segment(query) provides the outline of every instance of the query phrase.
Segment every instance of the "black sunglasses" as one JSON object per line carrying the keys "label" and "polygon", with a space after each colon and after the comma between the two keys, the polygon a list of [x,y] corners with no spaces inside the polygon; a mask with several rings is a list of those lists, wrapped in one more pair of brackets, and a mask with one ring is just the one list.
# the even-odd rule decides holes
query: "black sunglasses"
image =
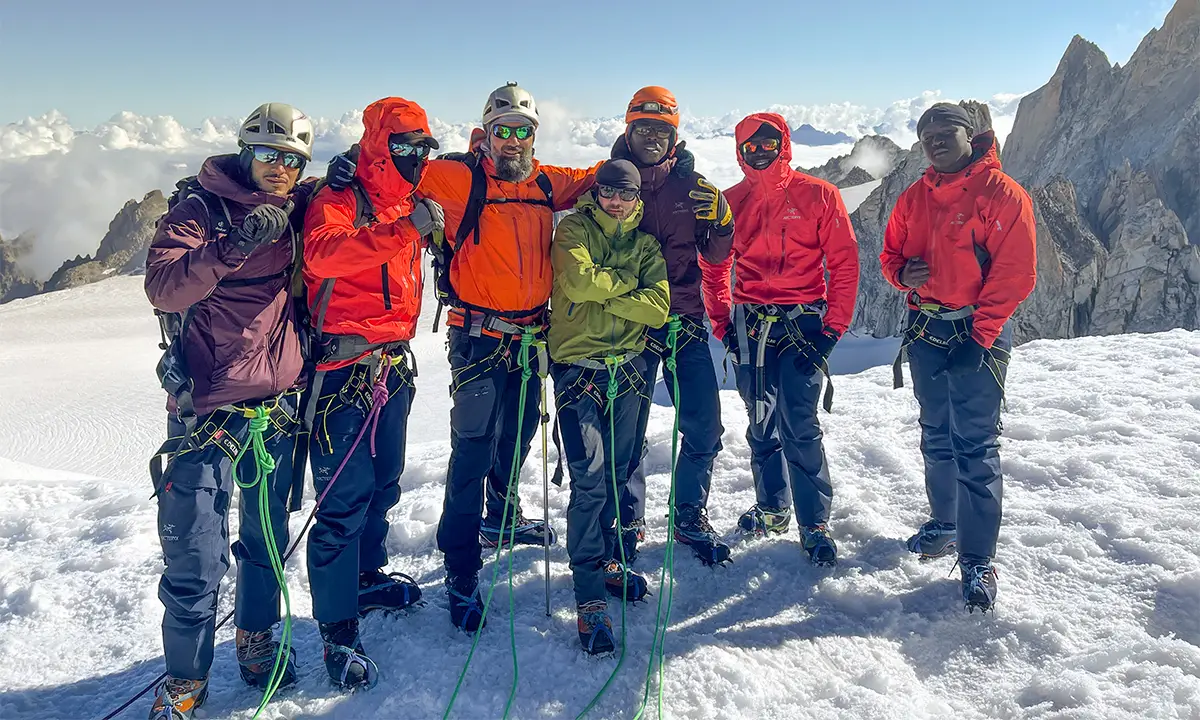
{"label": "black sunglasses", "polygon": [[618,195],[622,201],[632,201],[637,199],[640,194],[640,190],[620,189],[605,185],[597,185],[597,191],[599,196],[606,199],[610,199]]}

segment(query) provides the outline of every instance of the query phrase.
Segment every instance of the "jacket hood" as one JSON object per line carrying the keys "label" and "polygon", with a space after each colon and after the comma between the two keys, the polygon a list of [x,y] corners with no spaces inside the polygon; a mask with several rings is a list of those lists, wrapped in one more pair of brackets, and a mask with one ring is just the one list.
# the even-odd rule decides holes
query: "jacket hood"
{"label": "jacket hood", "polygon": [[356,171],[357,177],[378,207],[392,206],[413,193],[415,187],[402,177],[392,161],[388,141],[391,134],[421,131],[431,135],[426,112],[417,104],[399,97],[389,97],[374,102],[365,109],[363,115],[364,133],[360,142],[360,156]]}
{"label": "jacket hood", "polygon": [[198,176],[198,181],[203,188],[224,199],[251,208],[261,204],[270,204],[282,207],[288,202],[289,197],[275,195],[247,187],[238,179],[241,175],[237,153],[211,157],[205,160]]}
{"label": "jacket hood", "polygon": [[644,211],[643,201],[639,199],[634,210],[628,217],[621,221],[617,220],[604,211],[599,205],[592,192],[589,191],[580,196],[575,206],[575,211],[586,214],[594,220],[606,236],[610,237],[627,235],[637,229],[642,219]]}
{"label": "jacket hood", "polygon": [[[790,136],[790,130],[784,118],[776,113],[763,112],[751,114],[738,123],[735,129],[736,146],[735,151],[738,162],[748,179],[753,182],[768,182],[772,184],[782,183],[788,176],[791,171],[792,150]],[[779,155],[776,161],[762,171],[755,170],[746,163],[740,151],[741,144],[753,136],[760,126],[765,123],[771,125],[780,132],[782,139]]]}
{"label": "jacket hood", "polygon": [[971,140],[973,150],[972,161],[967,167],[956,173],[940,173],[931,166],[927,168],[923,176],[924,182],[934,188],[950,186],[991,169],[1001,169],[1001,165],[994,132],[988,131],[978,135]]}

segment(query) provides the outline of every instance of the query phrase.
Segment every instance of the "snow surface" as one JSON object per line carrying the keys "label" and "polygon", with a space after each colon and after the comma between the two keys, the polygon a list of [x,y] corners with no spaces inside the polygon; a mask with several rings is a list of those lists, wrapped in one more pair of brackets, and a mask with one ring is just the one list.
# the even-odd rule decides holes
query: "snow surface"
{"label": "snow surface", "polygon": [[[815,569],[806,561],[796,535],[737,546],[731,566],[707,570],[680,548],[667,652],[666,715],[673,718],[810,717],[833,718],[1197,718],[1200,709],[1200,333],[1176,331],[1161,334],[1028,343],[1014,353],[1005,422],[1006,514],[999,547],[1000,597],[995,616],[967,615],[949,559],[923,564],[904,550],[904,540],[925,517],[916,405],[909,389],[893,390],[887,366],[837,377],[834,413],[821,415],[836,494],[832,529],[841,547],[841,564],[834,570]],[[137,278],[121,278],[0,306],[0,685],[0,716],[6,720],[99,717],[162,671],[156,582],[161,568],[146,460],[162,438],[164,401],[153,375],[158,331]],[[435,539],[448,446],[448,377],[442,337],[428,332],[430,312],[415,344],[420,370],[403,499],[391,514],[393,567],[416,576],[430,604],[409,616],[365,620],[363,641],[385,675],[376,689],[345,696],[325,679],[302,558],[289,563],[301,676],[298,689],[280,695],[263,715],[269,718],[441,717],[471,643],[448,624]],[[566,553],[561,545],[552,551],[553,617],[544,616],[540,547],[515,552],[514,617],[519,673],[514,718],[574,717],[601,687],[617,661],[585,658],[577,647]],[[501,585],[452,717],[499,718],[512,680],[506,584]],[[710,510],[715,527],[728,530],[753,499],[743,406],[733,391],[722,394],[725,449],[717,460]],[[641,567],[657,599],[664,543],[672,410],[657,404],[650,424],[650,531]],[[629,718],[640,700],[655,618],[654,604],[628,609],[626,665],[591,717]],[[221,631],[206,717],[251,718],[258,699],[236,676],[231,627]],[[848,338],[836,362],[844,369],[890,360],[896,347]],[[530,510],[541,506],[540,442],[523,475],[523,501]],[[550,514],[561,535],[568,491],[551,487]],[[223,612],[233,600],[228,583],[219,597]],[[145,717],[145,698],[124,717]]]}
{"label": "snow surface", "polygon": [[[93,128],[75,128],[64,114],[53,112],[0,126],[0,235],[8,239],[27,232],[37,236],[32,248],[20,261],[36,276],[46,280],[67,258],[94,253],[116,211],[128,200],[141,198],[152,189],[170,191],[180,177],[197,172],[204,157],[235,150],[238,118],[209,118],[193,129],[168,116],[144,116],[125,111]],[[776,105],[766,109],[783,114],[793,128],[807,122],[822,130],[858,137],[874,133],[886,134],[905,148],[915,143],[914,122],[927,107],[944,98],[935,90],[880,109],[844,103],[824,106]],[[561,105],[546,101],[539,105],[541,123],[536,152],[542,162],[567,166],[586,166],[608,157],[612,144],[624,131],[623,117],[580,118]],[[721,117],[699,117],[688,113],[686,103],[681,112],[680,136],[697,157],[697,168],[722,189],[742,179],[732,142],[734,126],[747,114],[735,110]],[[312,174],[323,174],[328,159],[362,137],[361,110],[353,110],[336,119],[318,119]],[[465,151],[473,122],[446,122],[434,117],[430,127],[444,151]],[[849,154],[852,144],[813,147],[794,144],[794,165],[815,168],[835,156]],[[998,134],[1003,139],[1011,128],[1020,95],[1005,94],[988,99]]]}

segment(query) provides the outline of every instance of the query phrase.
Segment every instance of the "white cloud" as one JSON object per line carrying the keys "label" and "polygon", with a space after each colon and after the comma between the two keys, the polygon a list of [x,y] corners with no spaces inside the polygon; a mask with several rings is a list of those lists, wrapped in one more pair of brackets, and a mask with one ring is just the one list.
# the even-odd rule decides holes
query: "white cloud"
{"label": "white cloud", "polygon": [[[210,118],[196,128],[185,127],[171,116],[141,116],[126,111],[91,129],[74,128],[61,113],[53,112],[0,127],[0,236],[11,237],[30,231],[38,237],[29,256],[23,260],[30,270],[45,279],[64,259],[94,252],[115,212],[129,199],[140,199],[151,189],[170,190],[179,178],[197,172],[204,157],[235,150],[238,118]],[[916,140],[910,128],[925,108],[943,98],[936,90],[879,109],[845,103],[821,106],[773,106],[768,110],[781,113],[793,127],[806,123],[822,130],[858,137],[879,131],[906,148]],[[582,118],[552,101],[539,105],[542,120],[537,147],[538,158],[549,163],[584,167],[607,157],[612,144],[624,129],[623,117]],[[680,135],[697,156],[697,168],[722,188],[742,179],[730,138],[743,113],[734,111],[720,117],[696,116],[682,112]],[[315,160],[309,172],[323,174],[325,161],[360,138],[362,111],[354,110],[334,119],[316,119]],[[466,150],[471,123],[450,123],[434,118],[430,124],[444,151]],[[816,147],[794,146],[794,164],[810,168],[851,149],[848,145]],[[1020,95],[995,95],[990,101],[999,136],[1007,137]]]}

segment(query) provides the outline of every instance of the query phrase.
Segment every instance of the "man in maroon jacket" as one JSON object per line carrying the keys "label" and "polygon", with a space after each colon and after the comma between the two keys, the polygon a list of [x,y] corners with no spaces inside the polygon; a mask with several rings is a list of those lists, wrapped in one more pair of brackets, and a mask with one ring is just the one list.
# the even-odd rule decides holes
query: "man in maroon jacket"
{"label": "man in maroon jacket", "polygon": [[278,584],[269,545],[282,554],[288,539],[286,500],[289,485],[302,359],[290,287],[309,185],[296,186],[304,166],[311,158],[313,125],[305,115],[289,105],[269,102],[252,113],[239,130],[240,154],[209,157],[195,182],[181,185],[178,201],[159,225],[148,254],[145,287],[149,299],[174,335],[158,370],[169,396],[168,465],[156,482],[159,535],[166,563],[158,594],[166,609],[162,626],[167,678],[160,686],[150,716],[151,720],[188,720],[207,697],[207,677],[212,662],[219,583],[229,567],[228,511],[235,481],[242,487],[239,538],[232,548],[237,561],[235,615],[237,656],[243,680],[262,689],[274,680],[281,686],[296,682],[294,657],[273,638],[272,626],[280,621]]}
{"label": "man in maroon jacket", "polygon": [[[719,388],[709,349],[702,292],[700,257],[717,266],[727,259],[734,241],[734,218],[722,194],[693,168],[693,159],[678,141],[679,113],[675,96],[663,86],[648,86],[637,91],[626,108],[626,133],[613,145],[612,158],[631,160],[640,171],[644,215],[639,228],[658,239],[670,281],[671,321],[661,328],[650,330],[642,357],[647,366],[647,385],[653,389],[660,366],[672,403],[678,403],[681,443],[675,471],[675,539],[689,547],[704,564],[721,564],[729,559],[729,549],[710,525],[706,510],[713,466],[724,430],[720,418]],[[638,541],[643,540],[646,484],[642,450],[632,461],[620,506],[621,538],[629,563],[636,559]],[[651,407],[647,400],[638,419],[637,437],[644,438]],[[672,333],[675,337],[675,349],[669,346]]]}

